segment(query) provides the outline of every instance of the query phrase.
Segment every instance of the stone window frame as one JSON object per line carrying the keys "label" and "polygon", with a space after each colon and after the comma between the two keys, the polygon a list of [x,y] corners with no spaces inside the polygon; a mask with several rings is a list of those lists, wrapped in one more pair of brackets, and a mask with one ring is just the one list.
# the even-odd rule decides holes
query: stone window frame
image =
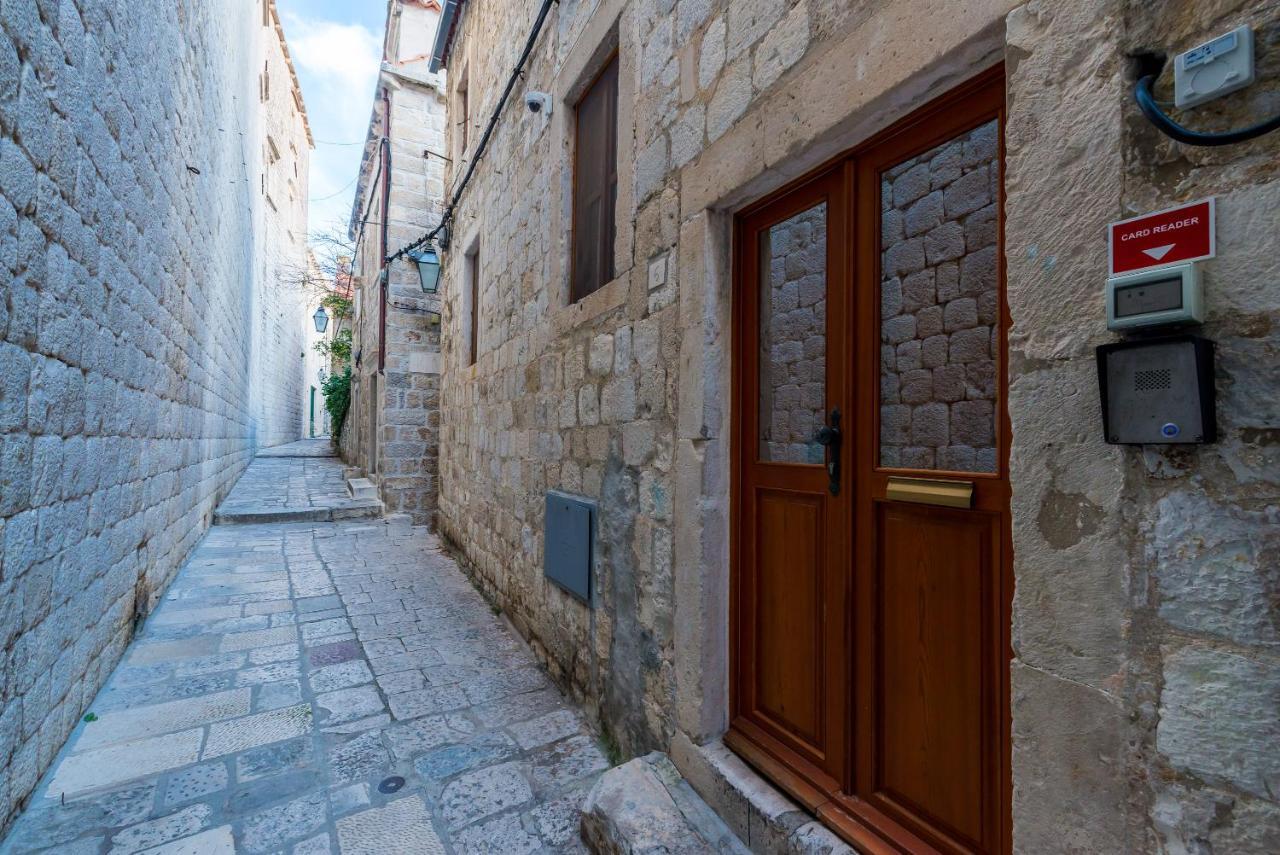
{"label": "stone window frame", "polygon": [[474,143],[469,132],[469,124],[471,120],[472,110],[470,87],[469,62],[464,60],[461,71],[457,74],[452,86],[455,100],[463,104],[462,114],[459,121],[452,124],[448,131],[455,143],[455,150],[459,152],[458,158],[460,164],[465,161],[470,148]]}
{"label": "stone window frame", "polygon": [[472,282],[479,279],[480,252],[481,248],[480,232],[477,228],[464,245],[462,278],[459,297],[460,303],[461,326],[460,331],[465,338],[466,356],[465,366],[473,369],[480,357],[482,329],[480,324],[479,305],[481,298],[483,283],[479,283],[473,290]]}
{"label": "stone window frame", "polygon": [[[634,232],[632,213],[634,208],[634,103],[636,94],[634,46],[620,37],[630,29],[627,23],[631,14],[627,0],[603,0],[568,50],[552,85],[553,108],[551,118],[551,162],[559,173],[558,186],[554,181],[550,215],[554,228],[549,282],[554,290],[549,302],[557,316],[557,330],[568,330],[624,303],[632,271]],[[574,303],[571,291],[574,147],[576,134],[576,104],[601,71],[616,56],[618,62],[617,127],[617,196],[615,204],[614,278],[603,286]]]}

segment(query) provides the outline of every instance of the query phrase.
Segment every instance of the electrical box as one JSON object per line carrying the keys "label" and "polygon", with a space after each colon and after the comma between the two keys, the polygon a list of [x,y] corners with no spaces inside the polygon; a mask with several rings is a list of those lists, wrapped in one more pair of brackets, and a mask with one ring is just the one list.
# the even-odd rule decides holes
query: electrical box
{"label": "electrical box", "polygon": [[1107,325],[1109,329],[1124,331],[1147,327],[1203,323],[1203,291],[1198,267],[1193,263],[1187,263],[1114,277],[1107,280],[1106,289]]}
{"label": "electrical box", "polygon": [[594,542],[595,502],[558,491],[548,491],[545,502],[544,539],[544,573],[546,577],[583,602],[590,602],[593,546]]}
{"label": "electrical box", "polygon": [[1237,90],[1253,83],[1255,78],[1252,30],[1246,24],[1176,57],[1174,61],[1175,106],[1180,109],[1193,107]]}
{"label": "electrical box", "polygon": [[1185,335],[1155,339],[1126,341],[1099,346],[1096,351],[1105,439],[1110,444],[1196,444],[1216,441],[1213,342],[1199,337]]}

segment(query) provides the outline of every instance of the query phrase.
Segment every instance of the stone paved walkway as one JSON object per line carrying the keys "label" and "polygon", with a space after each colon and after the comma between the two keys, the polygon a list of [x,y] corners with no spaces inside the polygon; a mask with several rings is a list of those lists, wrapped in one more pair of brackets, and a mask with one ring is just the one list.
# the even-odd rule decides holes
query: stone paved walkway
{"label": "stone paved walkway", "polygon": [[243,475],[217,510],[214,521],[219,524],[303,521],[323,521],[381,516],[382,506],[377,499],[353,499],[348,492],[342,463],[335,457],[327,440],[305,440],[259,452]]}
{"label": "stone paved walkway", "polygon": [[112,853],[499,853],[582,852],[577,811],[607,762],[591,732],[536,665],[532,656],[479,596],[430,533],[395,519],[212,527],[91,707],[93,720],[79,725],[1,848],[7,852]]}

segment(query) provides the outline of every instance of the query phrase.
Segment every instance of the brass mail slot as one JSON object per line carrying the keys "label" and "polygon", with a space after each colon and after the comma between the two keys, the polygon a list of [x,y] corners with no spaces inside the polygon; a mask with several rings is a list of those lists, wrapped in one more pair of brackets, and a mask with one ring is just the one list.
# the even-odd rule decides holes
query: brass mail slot
{"label": "brass mail slot", "polygon": [[955,481],[891,476],[888,480],[886,495],[888,500],[960,508],[972,508],[974,483],[966,481]]}

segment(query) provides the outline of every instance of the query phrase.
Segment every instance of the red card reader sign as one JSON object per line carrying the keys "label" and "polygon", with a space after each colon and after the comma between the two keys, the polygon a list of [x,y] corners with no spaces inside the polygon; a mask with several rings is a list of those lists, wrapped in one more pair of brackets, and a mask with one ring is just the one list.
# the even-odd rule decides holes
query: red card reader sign
{"label": "red card reader sign", "polygon": [[1110,275],[1115,276],[1155,267],[1210,258],[1216,254],[1214,197],[1189,204],[1113,223],[1109,227],[1109,243]]}

